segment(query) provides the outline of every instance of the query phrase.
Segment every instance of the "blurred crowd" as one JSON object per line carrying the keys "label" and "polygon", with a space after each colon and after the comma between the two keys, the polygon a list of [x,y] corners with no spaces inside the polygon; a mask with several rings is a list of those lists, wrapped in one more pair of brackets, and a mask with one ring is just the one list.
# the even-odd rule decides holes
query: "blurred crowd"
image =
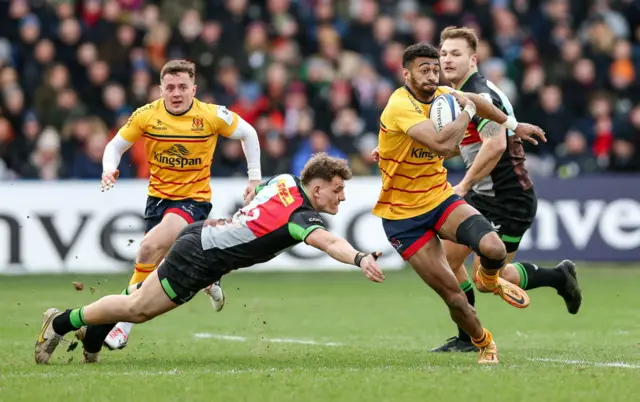
{"label": "blurred crowd", "polygon": [[[379,115],[392,91],[403,83],[401,57],[405,45],[422,41],[438,44],[439,32],[448,25],[473,26],[481,39],[478,51],[481,72],[505,92],[514,104],[518,120],[539,124],[547,133],[549,141],[537,147],[528,146],[528,168],[533,175],[568,177],[602,171],[640,172],[640,94],[637,77],[640,72],[640,0],[573,0],[155,0],[9,0],[0,2],[0,179],[100,178],[103,148],[135,108],[158,98],[159,69],[170,58],[188,58],[196,63],[199,99],[228,106],[255,126],[261,138],[264,176],[286,171],[298,173],[311,153],[321,151],[349,158],[356,175],[378,174],[369,154],[376,145]],[[212,165],[212,176],[246,176],[246,166],[239,142],[221,140]],[[148,177],[148,168],[141,143],[125,154],[121,177]],[[446,162],[450,170],[465,169],[458,158]]]}

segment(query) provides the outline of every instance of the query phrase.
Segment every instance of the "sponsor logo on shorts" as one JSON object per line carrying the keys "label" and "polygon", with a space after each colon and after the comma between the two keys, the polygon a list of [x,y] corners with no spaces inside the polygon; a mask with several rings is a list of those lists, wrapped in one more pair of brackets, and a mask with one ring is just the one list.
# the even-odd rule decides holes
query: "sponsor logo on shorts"
{"label": "sponsor logo on shorts", "polygon": [[188,213],[189,213],[193,218],[195,214],[193,211],[193,204],[188,204],[190,205],[182,205],[181,208],[184,211]]}
{"label": "sponsor logo on shorts", "polygon": [[390,238],[390,243],[396,250],[400,250],[401,246],[402,248],[402,243],[398,240],[396,238],[392,238],[391,240]]}

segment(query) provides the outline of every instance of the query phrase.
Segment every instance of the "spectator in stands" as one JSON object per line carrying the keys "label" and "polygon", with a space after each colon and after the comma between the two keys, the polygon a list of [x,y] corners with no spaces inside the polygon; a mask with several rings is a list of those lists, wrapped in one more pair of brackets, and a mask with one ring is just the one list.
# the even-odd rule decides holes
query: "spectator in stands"
{"label": "spectator in stands", "polygon": [[[72,174],[77,154],[90,161],[90,150],[98,150],[101,138],[90,136],[98,118],[106,127],[106,135],[111,138],[133,110],[159,97],[158,70],[168,58],[187,57],[197,63],[198,96],[204,100],[224,104],[256,126],[268,156],[298,166],[312,147],[350,156],[356,174],[376,174],[365,151],[373,141],[364,134],[377,132],[379,115],[392,91],[403,83],[401,56],[406,45],[420,40],[435,43],[441,29],[450,24],[473,26],[479,34],[478,54],[480,70],[509,96],[519,119],[537,123],[547,131],[548,143],[528,148],[528,169],[535,175],[595,171],[638,171],[640,89],[637,78],[640,71],[640,12],[635,2],[598,1],[585,8],[583,1],[571,0],[516,1],[456,0],[426,2],[414,0],[291,1],[287,0],[181,0],[117,0],[39,1],[14,0],[0,3],[0,11],[6,18],[0,28],[0,153],[5,167],[24,177],[64,178]],[[236,147],[221,140],[219,160],[213,162],[214,174],[231,176],[243,171]],[[142,144],[133,146],[129,157],[135,177],[148,177]],[[462,168],[457,159],[446,162],[450,169]]]}
{"label": "spectator in stands", "polygon": [[56,180],[64,177],[66,169],[60,154],[60,137],[57,131],[51,127],[46,127],[39,136],[34,150],[29,159],[23,162],[22,165],[17,167],[17,171],[20,176],[29,179]]}
{"label": "spectator in stands", "polygon": [[570,130],[567,134],[563,143],[560,147],[558,154],[557,172],[558,176],[566,178],[573,177],[586,173],[594,172],[598,170],[598,164],[596,159],[589,148],[584,134],[576,130]]}
{"label": "spectator in stands", "polygon": [[243,153],[241,142],[224,138],[220,138],[217,146],[218,150],[214,158],[211,168],[211,173],[212,177],[246,177],[247,171],[246,160]]}
{"label": "spectator in stands", "polygon": [[265,177],[273,176],[281,173],[290,171],[291,167],[291,159],[287,154],[287,143],[285,138],[276,131],[272,131],[266,135],[266,137],[263,143],[264,144],[261,155],[261,159],[262,172]]}
{"label": "spectator in stands", "polygon": [[309,158],[315,153],[326,152],[329,156],[347,159],[347,155],[341,150],[336,147],[331,143],[328,135],[321,130],[314,130],[311,134],[308,141],[302,143],[293,157],[291,172],[296,175],[300,175],[304,166]]}

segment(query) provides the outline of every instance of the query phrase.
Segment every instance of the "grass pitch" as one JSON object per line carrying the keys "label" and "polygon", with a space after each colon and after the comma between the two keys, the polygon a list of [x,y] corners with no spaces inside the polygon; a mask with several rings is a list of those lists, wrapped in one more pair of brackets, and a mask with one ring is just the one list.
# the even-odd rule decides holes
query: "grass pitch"
{"label": "grass pitch", "polygon": [[[177,310],[134,329],[128,348],[117,352],[103,351],[100,365],[82,366],[80,347],[70,354],[62,344],[49,366],[35,366],[32,348],[40,329],[42,312],[48,307],[67,308],[86,304],[105,294],[119,293],[129,278],[122,276],[72,276],[0,277],[0,401],[227,401],[522,401],[637,401],[640,384],[640,300],[636,289],[640,279],[640,269],[580,266],[579,275],[585,299],[579,315],[569,316],[562,300],[551,289],[531,290],[532,305],[526,310],[516,310],[494,296],[477,294],[477,309],[484,326],[492,330],[502,356],[498,367],[478,367],[475,354],[431,354],[426,349],[437,346],[456,331],[441,300],[411,271],[388,272],[386,284],[371,284],[358,273],[234,273],[223,280],[228,302],[222,313],[214,313],[204,294]],[[84,291],[75,291],[72,281],[84,282]]]}

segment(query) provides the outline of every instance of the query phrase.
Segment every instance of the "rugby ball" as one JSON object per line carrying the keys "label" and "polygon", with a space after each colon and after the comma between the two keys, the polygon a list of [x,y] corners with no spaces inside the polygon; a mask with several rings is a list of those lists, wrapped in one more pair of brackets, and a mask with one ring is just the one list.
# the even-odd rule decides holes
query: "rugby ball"
{"label": "rugby ball", "polygon": [[429,115],[430,120],[432,121],[437,131],[439,131],[458,117],[461,112],[460,106],[454,96],[447,94],[442,94],[435,98],[432,103],[430,108]]}

